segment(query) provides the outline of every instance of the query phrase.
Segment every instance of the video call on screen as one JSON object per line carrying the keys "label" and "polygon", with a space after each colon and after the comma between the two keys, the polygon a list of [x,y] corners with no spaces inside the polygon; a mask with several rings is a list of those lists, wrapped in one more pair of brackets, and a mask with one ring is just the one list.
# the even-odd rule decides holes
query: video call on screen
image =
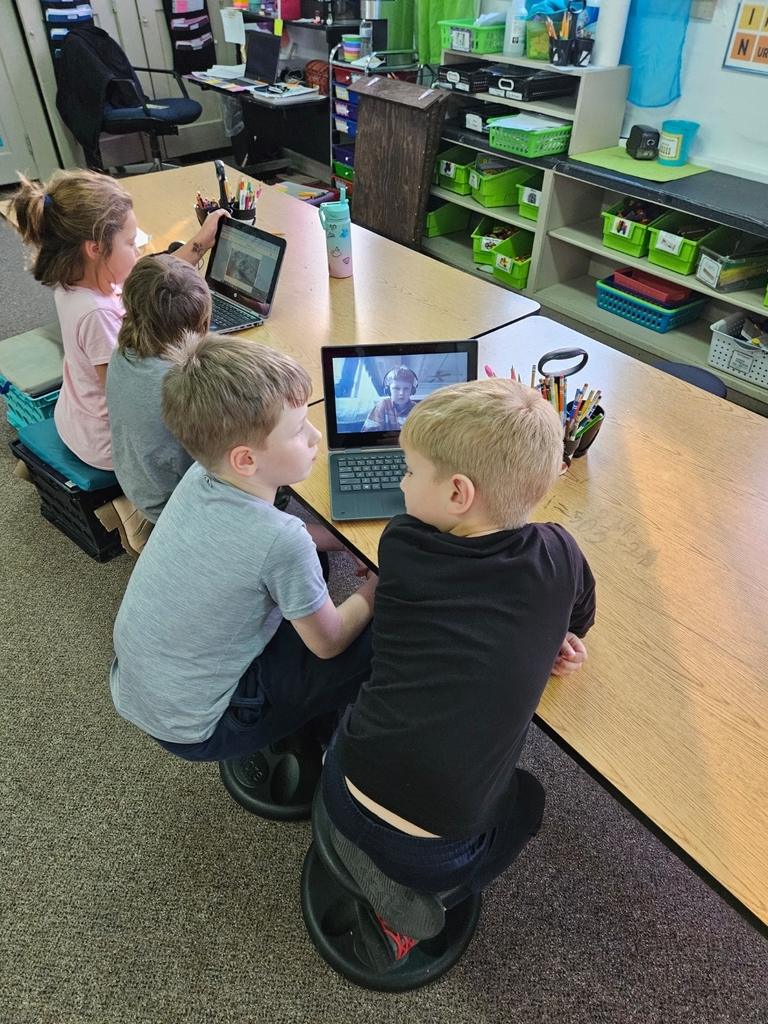
{"label": "video call on screen", "polygon": [[[427,395],[440,388],[467,380],[467,354],[463,352],[338,358],[333,360],[334,389],[337,429],[341,433],[354,433],[372,430],[371,418],[377,406],[385,400],[402,402],[401,412],[406,414]],[[391,385],[395,382],[408,384],[414,380],[408,373],[397,377],[389,371],[404,367],[412,371],[418,381],[414,390],[407,386],[404,393],[403,389],[393,398]]]}

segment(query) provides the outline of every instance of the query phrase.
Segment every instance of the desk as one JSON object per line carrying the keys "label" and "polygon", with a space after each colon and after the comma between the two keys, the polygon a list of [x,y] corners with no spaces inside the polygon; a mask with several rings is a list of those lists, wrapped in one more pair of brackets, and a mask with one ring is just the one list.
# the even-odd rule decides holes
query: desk
{"label": "desk", "polygon": [[255,172],[265,170],[266,166],[274,167],[277,159],[283,167],[291,161],[282,158],[284,149],[294,150],[327,166],[330,161],[327,96],[319,93],[305,93],[290,97],[247,90],[234,92],[190,75],[185,79],[205,90],[210,89],[223,96],[241,100],[244,129],[233,141],[237,153],[246,157],[248,166]]}
{"label": "desk", "polygon": [[[481,338],[479,365],[528,367],[549,349],[580,344],[590,352],[589,364],[577,382],[602,388],[607,419],[587,456],[574,462],[539,508],[534,518],[562,523],[574,534],[590,563],[598,584],[597,623],[587,637],[589,660],[577,677],[550,680],[537,713],[539,720],[698,865],[764,925],[768,924],[768,691],[765,656],[768,627],[768,421],[541,317],[533,317]],[[322,455],[309,480],[292,487],[297,496],[326,520],[329,516],[327,477]],[[382,523],[336,524],[336,529],[374,564]],[[310,411],[321,422],[322,406]]]}
{"label": "desk", "polygon": [[[408,341],[463,339],[538,312],[539,304],[523,296],[480,281],[353,224],[352,233],[354,276],[348,279],[329,279],[324,234],[315,208],[265,186],[258,204],[257,224],[267,231],[283,232],[288,244],[272,315],[262,327],[243,335],[286,352],[300,361],[312,375],[316,398],[321,396],[320,345]],[[174,240],[189,239],[198,229],[193,209],[196,192],[218,197],[218,187],[212,163],[126,179],[124,183],[134,197],[139,226],[154,236],[146,251],[162,251]],[[239,175],[232,169],[229,180],[234,183]]]}

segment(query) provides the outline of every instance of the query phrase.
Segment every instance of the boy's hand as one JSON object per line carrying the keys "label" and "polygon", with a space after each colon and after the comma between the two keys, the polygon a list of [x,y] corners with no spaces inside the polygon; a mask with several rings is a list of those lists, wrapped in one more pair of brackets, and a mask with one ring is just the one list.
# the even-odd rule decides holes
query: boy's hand
{"label": "boy's hand", "polygon": [[367,579],[376,574],[356,555],[348,549],[346,549],[349,556],[355,565],[354,574],[357,577]]}
{"label": "boy's hand", "polygon": [[587,657],[587,650],[581,639],[574,634],[569,632],[566,636],[552,670],[552,674],[561,677],[567,676],[579,670]]}

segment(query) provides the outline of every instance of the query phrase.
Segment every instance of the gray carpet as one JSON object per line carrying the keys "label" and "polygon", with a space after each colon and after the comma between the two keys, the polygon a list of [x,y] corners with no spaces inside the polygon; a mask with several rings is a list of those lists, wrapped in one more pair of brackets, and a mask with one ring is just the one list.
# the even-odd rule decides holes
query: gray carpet
{"label": "gray carpet", "polygon": [[[302,923],[298,894],[300,867],[311,837],[309,824],[269,824],[234,805],[220,783],[216,765],[191,765],[171,757],[114,713],[106,679],[111,656],[111,626],[133,563],[125,556],[97,565],[39,515],[36,491],[11,476],[10,427],[0,422],[0,732],[0,1024],[262,1024],[439,1024],[764,1024],[768,1019],[768,944],[539,731],[533,728],[522,763],[543,781],[549,795],[544,827],[517,862],[487,890],[479,929],[465,957],[449,975],[430,988],[400,996],[363,992],[333,973],[316,954]],[[54,318],[51,295],[22,273],[23,249],[13,232],[0,221],[1,338]],[[351,583],[344,555],[334,560],[333,590],[340,596]]]}

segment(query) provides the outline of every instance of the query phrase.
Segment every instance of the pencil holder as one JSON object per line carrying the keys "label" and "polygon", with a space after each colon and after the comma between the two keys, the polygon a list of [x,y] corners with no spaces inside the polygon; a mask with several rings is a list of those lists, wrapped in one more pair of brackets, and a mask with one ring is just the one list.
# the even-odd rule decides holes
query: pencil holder
{"label": "pencil holder", "polygon": [[209,214],[220,209],[219,205],[215,203],[212,204],[205,207],[194,206],[196,217],[201,227]]}
{"label": "pencil holder", "polygon": [[575,66],[583,67],[590,63],[592,52],[594,45],[594,39],[586,37],[576,37],[572,42],[570,56],[570,63]]}
{"label": "pencil holder", "polygon": [[598,404],[594,409],[594,417],[598,418],[578,440],[578,445],[573,454],[573,458],[579,458],[586,454],[587,451],[595,440],[604,420],[604,409]]}
{"label": "pencil holder", "polygon": [[550,63],[556,66],[566,66],[571,64],[571,54],[572,40],[568,39],[561,39],[549,38],[549,53]]}
{"label": "pencil holder", "polygon": [[241,209],[235,205],[231,204],[229,208],[232,218],[252,225],[255,221],[256,215],[256,208],[255,206],[249,209]]}
{"label": "pencil holder", "polygon": [[566,471],[570,466],[573,458],[580,442],[580,439],[564,439],[563,462],[561,473]]}

